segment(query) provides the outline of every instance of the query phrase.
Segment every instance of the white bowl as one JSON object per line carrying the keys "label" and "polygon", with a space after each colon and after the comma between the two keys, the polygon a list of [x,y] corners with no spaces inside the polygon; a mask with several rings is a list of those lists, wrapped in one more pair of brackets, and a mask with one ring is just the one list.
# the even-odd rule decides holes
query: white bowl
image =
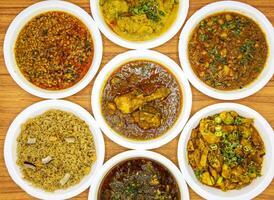
{"label": "white bowl", "polygon": [[[4,146],[4,155],[6,166],[10,175],[14,182],[18,185],[30,195],[37,198],[42,199],[48,199],[55,200],[66,199],[70,198],[79,194],[89,187],[92,182],[93,182],[94,176],[101,168],[103,164],[105,152],[104,140],[101,132],[97,124],[93,118],[90,113],[80,106],[71,102],[62,100],[46,100],[34,104],[30,106],[21,112],[15,119],[10,126],[7,133]],[[59,190],[52,192],[47,192],[34,186],[29,182],[23,179],[22,174],[20,168],[16,163],[17,157],[17,142],[16,140],[21,131],[21,125],[27,120],[43,113],[50,109],[57,109],[73,113],[78,117],[85,121],[89,126],[90,130],[92,133],[96,149],[96,161],[94,162],[90,173],[81,180],[81,182],[76,185],[63,190]]]}
{"label": "white bowl", "polygon": [[[106,64],[100,72],[95,81],[94,84],[91,97],[92,107],[93,112],[96,120],[103,132],[113,141],[118,144],[127,148],[134,149],[150,149],[157,148],[169,142],[176,137],[183,128],[189,117],[191,109],[192,103],[192,95],[191,91],[190,86],[183,72],[179,66],[171,59],[165,55],[151,50],[133,50],[118,55]],[[149,60],[160,63],[170,71],[176,78],[181,88],[182,94],[183,95],[182,100],[183,103],[181,112],[179,114],[177,121],[173,125],[166,133],[159,137],[151,140],[143,141],[132,140],[122,136],[109,127],[104,118],[102,114],[101,107],[101,94],[106,81],[113,72],[123,64],[134,60]]]}
{"label": "white bowl", "polygon": [[[101,62],[103,49],[102,43],[102,39],[99,31],[96,25],[90,15],[81,8],[71,3],[63,1],[43,1],[30,6],[17,15],[10,25],[6,33],[3,47],[5,63],[8,70],[10,74],[14,80],[21,88],[30,93],[34,95],[42,98],[55,99],[67,97],[72,95],[78,92],[84,88],[92,79],[95,75],[99,68]],[[38,15],[48,11],[63,11],[71,14],[81,20],[86,26],[90,32],[93,40],[94,50],[93,60],[89,70],[83,78],[77,83],[71,87],[63,90],[53,91],[39,88],[27,80],[22,74],[17,66],[15,58],[14,48],[16,41],[18,35],[26,23],[34,17]]]}
{"label": "white bowl", "polygon": [[103,16],[101,10],[99,3],[101,1],[97,0],[90,0],[90,4],[92,15],[99,28],[106,37],[113,42],[118,45],[126,48],[133,49],[148,49],[153,48],[159,46],[163,44],[172,38],[179,30],[182,26],[186,18],[188,12],[189,6],[189,0],[180,0],[177,18],[176,18],[174,22],[168,30],[158,37],[154,39],[146,41],[131,41],[123,38],[116,34],[108,25],[105,21]]}
{"label": "white bowl", "polygon": [[[273,156],[274,152],[274,144],[273,131],[271,127],[265,119],[258,113],[252,109],[246,106],[240,104],[230,103],[222,103],[218,104],[215,104],[202,109],[193,115],[186,125],[180,137],[178,147],[178,155],[177,153],[180,168],[186,181],[191,188],[198,194],[204,198],[212,200],[248,200],[253,198],[263,192],[271,182],[274,176],[274,160]],[[197,127],[201,119],[224,111],[229,111],[231,110],[235,111],[242,116],[254,119],[254,125],[258,131],[264,143],[266,151],[264,158],[262,170],[262,176],[257,178],[253,180],[251,184],[239,190],[231,190],[224,193],[222,190],[207,186],[201,183],[196,177],[191,167],[188,163],[187,152],[187,143],[190,137],[192,129]]]}
{"label": "white bowl", "polygon": [[100,185],[104,178],[113,167],[122,162],[128,160],[135,158],[145,158],[150,159],[166,167],[176,180],[177,183],[180,191],[181,200],[189,200],[189,193],[188,188],[184,180],[182,175],[179,170],[174,164],[174,163],[165,157],[160,154],[151,151],[137,150],[131,150],[119,154],[113,157],[104,164],[100,171],[96,176],[90,188],[88,199],[91,200],[96,200],[98,195],[98,191],[100,187]]}
{"label": "white bowl", "polygon": [[[247,4],[242,3],[234,1],[219,1],[221,2],[212,3],[207,5],[196,12],[192,16],[186,23],[181,33],[179,43],[179,56],[182,67],[192,85],[201,92],[211,97],[218,99],[227,100],[231,100],[244,98],[251,95],[255,93],[265,86],[270,79],[273,75],[274,71],[274,33],[272,24],[268,20],[265,15],[255,8]],[[228,11],[237,12],[246,16],[252,19],[259,24],[262,29],[265,33],[267,41],[269,48],[269,53],[267,61],[265,66],[263,70],[257,79],[247,86],[242,89],[227,91],[218,90],[214,88],[207,85],[199,79],[192,69],[188,56],[188,42],[192,32],[202,19],[215,13],[223,12],[221,11]]]}

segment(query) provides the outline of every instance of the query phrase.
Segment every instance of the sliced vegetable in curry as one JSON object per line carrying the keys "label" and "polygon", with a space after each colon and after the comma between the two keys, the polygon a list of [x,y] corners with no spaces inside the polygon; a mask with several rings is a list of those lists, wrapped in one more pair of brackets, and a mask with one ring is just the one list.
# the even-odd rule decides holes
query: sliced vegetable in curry
{"label": "sliced vegetable in curry", "polygon": [[182,98],[181,89],[174,75],[161,65],[152,61],[142,60],[136,60],[124,64],[111,74],[104,87],[102,92],[101,103],[102,113],[109,126],[119,134],[128,138],[133,139],[144,140],[153,139],[162,135],[175,123],[181,110]]}
{"label": "sliced vegetable in curry", "polygon": [[110,27],[114,32],[123,38],[130,40],[137,41],[143,41],[153,39],[168,30],[175,20],[177,16],[178,10],[179,0],[100,0],[100,5],[103,17],[105,21]]}
{"label": "sliced vegetable in curry", "polygon": [[228,90],[241,89],[254,81],[259,76],[265,65],[268,55],[268,47],[265,35],[257,23],[251,19],[238,13],[230,12],[224,12],[212,15],[203,19],[193,31],[188,44],[188,57],[193,70],[202,81],[211,87],[222,90]]}
{"label": "sliced vegetable in curry", "polygon": [[178,185],[175,179],[171,173],[163,166],[154,161],[142,158],[138,158],[129,160],[119,164],[112,169],[104,178],[100,187],[97,200],[180,200],[180,193]]}
{"label": "sliced vegetable in curry", "polygon": [[234,111],[229,111],[227,112],[223,112],[201,119],[198,126],[192,130],[191,136],[188,142],[187,146],[188,160],[197,178],[204,184],[227,191],[228,190],[239,189],[248,185],[257,177],[261,176],[262,165],[265,152],[264,144],[258,132],[253,124],[253,120],[248,118],[243,117]]}
{"label": "sliced vegetable in curry", "polygon": [[69,13],[58,11],[49,11],[34,17],[21,30],[17,38],[15,46],[15,57],[17,65],[24,77],[34,85],[44,89],[53,90],[59,90],[69,88],[81,80],[85,76],[91,65],[93,56],[93,44],[92,37],[87,27],[77,18]]}

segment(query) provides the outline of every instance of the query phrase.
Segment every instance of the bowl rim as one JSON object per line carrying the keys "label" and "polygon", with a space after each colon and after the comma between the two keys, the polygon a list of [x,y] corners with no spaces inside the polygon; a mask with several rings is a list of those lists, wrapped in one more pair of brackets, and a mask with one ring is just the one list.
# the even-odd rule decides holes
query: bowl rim
{"label": "bowl rim", "polygon": [[[241,99],[249,96],[257,92],[261,89],[266,85],[273,75],[274,71],[274,59],[273,55],[274,51],[274,38],[271,36],[274,34],[274,30],[272,25],[265,15],[257,9],[248,4],[235,1],[218,1],[220,2],[211,3],[203,7],[197,11],[189,18],[184,27],[180,35],[178,49],[179,55],[179,59],[182,67],[192,85],[201,92],[208,96],[218,99],[225,100],[232,100]],[[269,49],[268,56],[265,67],[257,79],[242,89],[233,90],[229,91],[219,90],[214,88],[207,85],[201,80],[197,76],[193,71],[188,57],[188,44],[189,38],[193,30],[202,19],[215,13],[219,13],[224,11],[228,11],[237,12],[254,20],[260,27],[264,32],[267,40]]]}
{"label": "bowl rim", "polygon": [[[4,158],[6,167],[10,176],[15,183],[27,193],[32,196],[41,199],[48,199],[57,200],[66,199],[70,198],[79,194],[85,190],[89,187],[93,180],[95,175],[100,169],[103,164],[105,155],[105,148],[104,139],[100,129],[90,113],[78,104],[73,103],[69,101],[61,100],[45,100],[33,104],[26,108],[18,114],[11,124],[7,132],[6,137],[4,143]],[[56,109],[65,110],[66,112],[70,112],[82,119],[88,124],[92,133],[94,141],[96,148],[96,161],[93,163],[91,172],[86,176],[77,184],[66,189],[56,191],[52,192],[48,192],[41,189],[37,187],[31,185],[31,183],[23,179],[20,171],[20,167],[16,165],[16,160],[15,156],[13,152],[15,148],[17,131],[20,127],[26,120],[41,114],[51,109]]]}
{"label": "bowl rim", "polygon": [[100,185],[103,180],[105,176],[113,167],[122,162],[128,160],[136,158],[146,158],[154,161],[162,165],[172,174],[176,181],[180,190],[181,197],[185,200],[189,200],[189,193],[187,185],[180,171],[174,163],[170,160],[164,156],[158,153],[152,151],[142,150],[130,150],[123,152],[116,155],[109,159],[103,166],[98,174],[96,175],[95,180],[91,186],[89,191],[88,200],[92,200],[96,199]]}
{"label": "bowl rim", "polygon": [[[190,86],[183,72],[177,63],[167,56],[158,52],[150,50],[132,50],[123,53],[116,56],[107,63],[100,72],[95,80],[92,90],[91,97],[91,101],[93,113],[96,120],[104,134],[110,139],[114,142],[124,147],[131,149],[154,149],[166,144],[172,140],[180,133],[188,119],[191,111],[192,103],[192,94]],[[141,141],[129,139],[117,133],[108,125],[103,116],[101,110],[101,93],[105,85],[105,82],[113,72],[123,64],[133,60],[148,60],[153,61],[159,63],[169,70],[176,78],[178,83],[181,88],[182,94],[182,108],[177,119],[173,125],[162,135],[154,139],[148,140],[141,140]]]}
{"label": "bowl rim", "polygon": [[[47,99],[53,99],[64,98],[72,95],[78,92],[88,85],[93,78],[97,72],[101,63],[103,51],[103,47],[101,35],[97,26],[89,14],[84,10],[78,6],[74,4],[64,1],[53,0],[51,1],[44,1],[36,3],[26,8],[17,15],[13,20],[9,26],[5,35],[3,47],[5,65],[9,73],[15,82],[23,89],[32,95]],[[93,58],[92,63],[89,69],[83,78],[71,87],[61,90],[49,90],[40,88],[28,81],[20,71],[16,63],[14,52],[14,46],[18,35],[26,23],[30,21],[34,17],[38,15],[49,11],[61,11],[66,12],[76,17],[86,26],[90,33],[92,37],[94,49],[93,54]]]}
{"label": "bowl rim", "polygon": [[102,17],[101,11],[98,0],[90,0],[90,6],[92,14],[93,17],[98,26],[101,31],[109,40],[118,45],[128,49],[149,49],[160,46],[168,41],[173,37],[176,35],[176,34],[180,29],[184,23],[185,19],[186,19],[189,7],[189,0],[180,0],[178,14],[175,20],[168,30],[159,36],[154,39],[146,41],[139,42],[137,41],[132,41],[125,39],[121,37],[109,28],[109,27],[104,20],[103,15]]}
{"label": "bowl rim", "polygon": [[[185,127],[180,136],[178,144],[177,155],[179,166],[184,178],[190,187],[198,194],[202,197],[207,199],[218,200],[228,200],[232,198],[235,200],[252,199],[263,192],[267,188],[271,182],[274,176],[274,171],[272,170],[274,166],[273,157],[272,159],[271,155],[274,151],[274,138],[272,137],[273,131],[269,123],[256,111],[244,105],[235,103],[216,103],[203,108],[194,114],[188,122]],[[267,146],[269,151],[268,156],[271,161],[267,161],[270,167],[264,175],[262,175],[263,179],[259,180],[261,181],[255,185],[253,184],[252,188],[247,191],[240,191],[246,187],[239,190],[233,190],[224,192],[219,189],[213,188],[205,185],[199,182],[196,178],[191,167],[188,163],[186,148],[192,129],[196,127],[200,120],[205,117],[213,115],[214,113],[218,113],[222,111],[226,111],[229,110],[233,110],[244,113],[240,115],[254,118],[256,123],[260,124],[266,131],[261,136],[264,141],[265,149]],[[233,197],[229,196],[229,192],[234,193]],[[218,192],[224,196],[214,194],[214,192]],[[264,157],[264,166],[267,159]],[[251,184],[245,187],[251,186],[252,182]]]}

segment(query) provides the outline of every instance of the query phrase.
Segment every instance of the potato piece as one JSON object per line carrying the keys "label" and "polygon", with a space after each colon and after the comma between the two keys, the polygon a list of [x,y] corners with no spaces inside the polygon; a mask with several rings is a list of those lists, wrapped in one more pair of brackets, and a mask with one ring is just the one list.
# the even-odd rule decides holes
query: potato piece
{"label": "potato piece", "polygon": [[206,172],[204,172],[201,176],[201,182],[207,185],[211,186],[215,184],[215,182],[213,178],[214,177],[211,177],[208,171]]}
{"label": "potato piece", "polygon": [[200,161],[201,168],[202,167],[206,167],[207,165],[207,160],[208,150],[206,147],[203,151]]}
{"label": "potato piece", "polygon": [[190,140],[189,139],[187,146],[187,150],[190,151],[194,151],[194,149],[193,142]]}
{"label": "potato piece", "polygon": [[222,176],[227,179],[229,179],[231,175],[231,169],[230,168],[227,164],[223,164],[222,169]]}

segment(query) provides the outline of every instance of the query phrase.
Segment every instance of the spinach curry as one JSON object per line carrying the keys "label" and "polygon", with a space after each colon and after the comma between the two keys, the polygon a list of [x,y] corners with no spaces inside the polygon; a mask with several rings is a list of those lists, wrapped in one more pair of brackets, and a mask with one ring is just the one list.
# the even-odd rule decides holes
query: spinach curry
{"label": "spinach curry", "polygon": [[181,89],[174,75],[165,68],[156,62],[145,60],[135,60],[124,64],[111,74],[106,82],[102,92],[101,105],[102,113],[108,125],[119,134],[131,139],[144,140],[153,139],[162,135],[174,124],[181,110],[182,100],[182,96]]}
{"label": "spinach curry", "polygon": [[261,175],[262,164],[265,153],[264,144],[259,134],[253,124],[253,120],[248,118],[244,118],[234,111],[228,111],[213,115],[200,120],[199,124],[196,128],[192,130],[191,136],[188,142],[187,146],[188,160],[196,176],[202,183],[212,187],[219,188],[225,191],[235,189],[239,189],[250,184],[253,180]]}
{"label": "spinach curry", "polygon": [[168,30],[171,26],[175,20],[178,12],[179,0],[100,0],[101,11],[105,21],[112,30],[117,34],[123,38],[133,41],[144,41],[153,39],[159,36]]}
{"label": "spinach curry", "polygon": [[268,54],[268,48],[265,35],[257,23],[251,19],[238,13],[230,12],[224,12],[209,16],[202,20],[193,31],[188,44],[188,54],[189,60],[194,72],[203,82],[212,87],[221,90],[231,90],[240,89],[246,86],[256,79],[265,66]]}
{"label": "spinach curry", "polygon": [[85,76],[91,65],[93,57],[93,44],[92,37],[87,27],[76,17],[68,13],[60,11],[50,11],[38,15],[31,19],[21,30],[17,38],[15,46],[15,57],[17,65],[24,77],[33,84],[38,87],[49,90],[59,90],[68,88],[74,85],[78,82]]}
{"label": "spinach curry", "polygon": [[114,167],[104,178],[100,187],[97,200],[164,200],[180,200],[180,193],[179,188],[175,179],[171,173],[163,166],[154,161],[146,159],[140,158],[129,160],[121,163]]}

